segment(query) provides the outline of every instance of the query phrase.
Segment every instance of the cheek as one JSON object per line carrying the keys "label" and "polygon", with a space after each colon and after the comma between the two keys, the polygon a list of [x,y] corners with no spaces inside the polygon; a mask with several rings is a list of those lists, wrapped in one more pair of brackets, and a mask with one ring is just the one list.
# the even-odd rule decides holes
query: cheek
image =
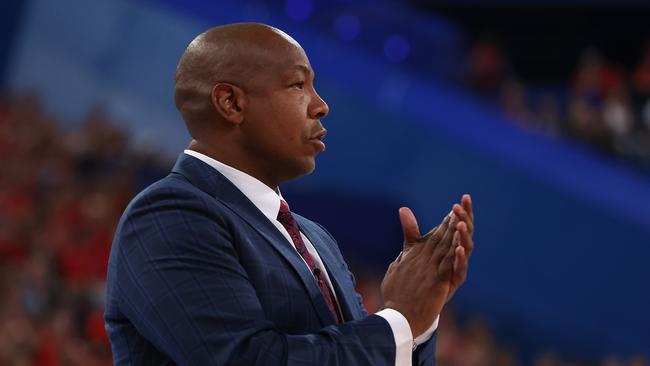
{"label": "cheek", "polygon": [[299,124],[304,126],[306,119],[306,115],[305,108],[303,108],[301,103],[293,102],[295,103],[286,104],[282,106],[281,111],[281,115],[283,119],[285,125],[293,125],[294,127]]}
{"label": "cheek", "polygon": [[265,99],[254,112],[251,116],[258,124],[260,138],[267,141],[260,142],[268,146],[273,146],[273,150],[283,150],[290,152],[289,150],[294,149],[299,145],[304,145],[310,133],[308,119],[308,99],[304,93],[297,93],[296,91],[288,90],[281,93],[277,93]]}
{"label": "cheek", "polygon": [[304,102],[304,98],[298,98],[281,105],[278,109],[279,113],[275,119],[278,122],[277,127],[281,133],[284,132],[286,139],[293,142],[303,142],[310,134],[307,113],[307,108]]}

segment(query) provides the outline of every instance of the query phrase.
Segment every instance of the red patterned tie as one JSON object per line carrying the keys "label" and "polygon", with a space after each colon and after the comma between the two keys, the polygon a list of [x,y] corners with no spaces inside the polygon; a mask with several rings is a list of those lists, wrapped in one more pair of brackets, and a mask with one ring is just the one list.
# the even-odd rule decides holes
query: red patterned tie
{"label": "red patterned tie", "polygon": [[289,234],[299,254],[303,257],[314,277],[327,303],[329,309],[338,323],[342,323],[342,317],[338,310],[335,299],[329,287],[322,277],[320,269],[316,267],[315,261],[307,250],[302,239],[298,226],[290,211],[288,204],[283,200],[281,200],[281,204],[277,219],[285,228]]}

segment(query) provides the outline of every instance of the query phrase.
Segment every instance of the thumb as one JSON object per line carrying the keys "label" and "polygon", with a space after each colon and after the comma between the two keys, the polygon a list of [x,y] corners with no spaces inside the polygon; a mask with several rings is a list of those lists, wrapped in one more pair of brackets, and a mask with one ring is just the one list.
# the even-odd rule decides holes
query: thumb
{"label": "thumb", "polygon": [[407,243],[413,243],[420,239],[420,233],[417,221],[414,215],[410,209],[406,207],[399,208],[399,215],[404,237],[404,249],[408,249],[407,247]]}

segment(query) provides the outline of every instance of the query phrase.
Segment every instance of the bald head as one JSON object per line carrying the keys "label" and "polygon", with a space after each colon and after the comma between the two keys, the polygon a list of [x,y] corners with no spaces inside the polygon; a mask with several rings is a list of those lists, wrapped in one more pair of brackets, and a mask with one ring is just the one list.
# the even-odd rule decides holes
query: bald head
{"label": "bald head", "polygon": [[175,77],[175,102],[193,137],[198,134],[201,126],[217,117],[210,97],[215,84],[228,83],[238,87],[247,92],[253,92],[263,81],[263,75],[272,71],[272,65],[279,55],[291,50],[301,49],[299,44],[287,34],[276,28],[260,23],[237,23],[212,28],[196,37],[187,47],[178,64]]}
{"label": "bald head", "polygon": [[201,153],[252,176],[274,189],[281,183],[313,171],[315,167],[315,158],[325,147],[322,138],[326,132],[320,120],[328,114],[329,108],[317,92],[314,84],[315,73],[305,52],[295,40],[278,29],[260,23],[240,23],[216,27],[201,34],[191,42],[182,56],[177,67],[175,89],[175,101],[193,139],[188,148]]}

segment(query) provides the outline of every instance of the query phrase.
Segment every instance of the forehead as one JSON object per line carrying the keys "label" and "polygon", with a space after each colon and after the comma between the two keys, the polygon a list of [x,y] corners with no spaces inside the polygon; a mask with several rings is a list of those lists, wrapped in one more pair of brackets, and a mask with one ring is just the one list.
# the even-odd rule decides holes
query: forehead
{"label": "forehead", "polygon": [[305,71],[308,72],[311,70],[311,65],[307,56],[304,50],[298,42],[286,33],[276,28],[272,28],[268,38],[265,41],[265,54],[269,57],[267,61],[275,67],[275,72]]}
{"label": "forehead", "polygon": [[271,50],[271,56],[277,69],[276,71],[286,72],[299,71],[310,72],[311,68],[310,62],[305,52],[299,44],[295,43],[285,43],[283,46],[275,48]]}
{"label": "forehead", "polygon": [[297,73],[304,73],[308,74],[312,73],[310,62],[305,52],[298,42],[290,36],[280,30],[271,27],[258,34],[252,42],[248,43],[249,47],[244,47],[242,57],[255,66],[248,74],[249,80],[260,88],[273,87],[273,88],[286,81]]}

